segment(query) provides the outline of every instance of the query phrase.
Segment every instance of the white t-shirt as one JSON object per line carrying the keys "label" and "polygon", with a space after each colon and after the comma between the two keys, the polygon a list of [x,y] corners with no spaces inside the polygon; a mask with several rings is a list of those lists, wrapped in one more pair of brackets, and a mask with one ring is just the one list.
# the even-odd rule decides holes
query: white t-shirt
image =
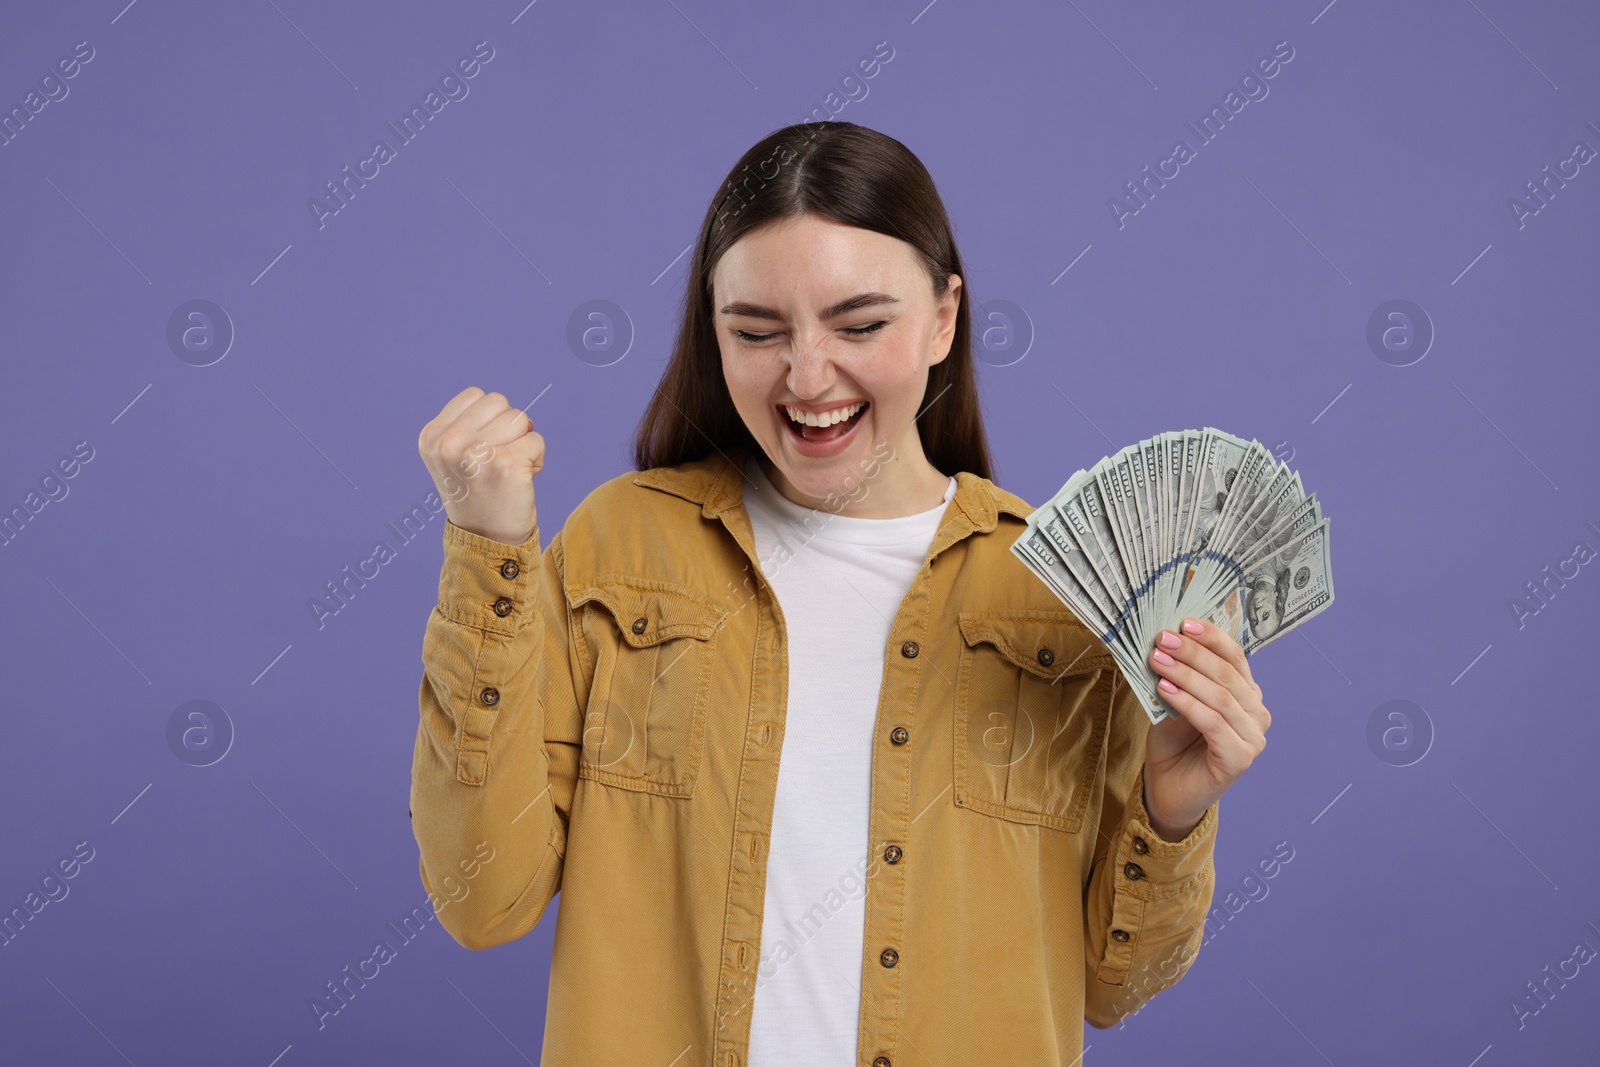
{"label": "white t-shirt", "polygon": [[890,629],[958,485],[952,476],[941,505],[918,514],[888,519],[863,519],[802,507],[779,494],[752,455],[745,465],[744,497],[762,570],[774,590],[787,627],[788,699],[767,868],[760,963],[752,1009],[749,1067],[854,1067],[857,1057],[869,822],[871,749]]}

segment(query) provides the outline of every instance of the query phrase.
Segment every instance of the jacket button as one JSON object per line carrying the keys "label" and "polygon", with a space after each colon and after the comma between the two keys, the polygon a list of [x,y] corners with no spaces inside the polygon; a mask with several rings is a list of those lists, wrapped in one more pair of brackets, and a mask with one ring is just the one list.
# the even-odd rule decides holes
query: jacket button
{"label": "jacket button", "polygon": [[906,641],[902,646],[901,651],[903,656],[907,658],[915,658],[919,652],[919,645],[914,641]]}
{"label": "jacket button", "polygon": [[1130,936],[1125,930],[1119,929],[1113,929],[1110,935],[1112,939],[1118,942],[1129,942]]}
{"label": "jacket button", "polygon": [[890,738],[893,744],[898,745],[903,745],[909,740],[909,732],[903,727],[896,727],[891,731]]}
{"label": "jacket button", "polygon": [[647,618],[641,617],[633,621],[631,625],[632,632],[636,634],[642,634],[647,626]]}
{"label": "jacket button", "polygon": [[493,610],[497,616],[503,617],[509,614],[512,609],[512,603],[509,599],[501,597],[493,604]]}
{"label": "jacket button", "polygon": [[480,694],[480,699],[483,704],[489,706],[497,704],[499,699],[499,694],[497,689],[491,686],[483,689]]}
{"label": "jacket button", "polygon": [[1147,844],[1142,837],[1135,836],[1132,841],[1132,848],[1135,853],[1142,855],[1147,854],[1149,850]]}
{"label": "jacket button", "polygon": [[892,968],[898,963],[898,952],[892,948],[885,948],[880,955],[880,961],[884,967]]}
{"label": "jacket button", "polygon": [[519,573],[520,568],[517,562],[513,560],[505,560],[500,568],[500,572],[503,578],[514,579]]}
{"label": "jacket button", "polygon": [[1125,876],[1130,880],[1137,880],[1143,877],[1144,873],[1141,867],[1136,863],[1130,861],[1124,865],[1124,870]]}
{"label": "jacket button", "polygon": [[1052,665],[1054,661],[1054,653],[1048,648],[1041,648],[1037,654],[1038,662],[1043,666],[1048,667]]}
{"label": "jacket button", "polygon": [[883,1056],[877,1056],[872,1062],[872,1067],[892,1067],[890,1059]]}
{"label": "jacket button", "polygon": [[890,845],[885,850],[883,854],[884,860],[890,864],[897,864],[900,860],[903,854],[902,849],[898,846]]}

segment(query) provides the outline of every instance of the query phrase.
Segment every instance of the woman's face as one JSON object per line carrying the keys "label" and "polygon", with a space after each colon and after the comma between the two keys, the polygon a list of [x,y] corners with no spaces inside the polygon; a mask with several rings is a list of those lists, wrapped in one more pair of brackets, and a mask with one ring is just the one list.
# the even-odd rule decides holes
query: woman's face
{"label": "woman's face", "polygon": [[[907,514],[935,506],[948,480],[925,460],[915,422],[925,392],[929,367],[947,357],[953,339],[961,278],[952,274],[945,298],[936,302],[927,272],[910,245],[896,238],[806,214],[769,223],[745,235],[724,254],[713,271],[712,308],[725,379],[736,409],[778,474],[772,480],[787,497],[817,509],[827,506],[830,496],[848,494],[859,503],[848,507],[836,499],[830,511],[867,517]],[[790,410],[804,417],[851,415],[832,427],[799,427]],[[865,495],[854,487],[869,478]]]}

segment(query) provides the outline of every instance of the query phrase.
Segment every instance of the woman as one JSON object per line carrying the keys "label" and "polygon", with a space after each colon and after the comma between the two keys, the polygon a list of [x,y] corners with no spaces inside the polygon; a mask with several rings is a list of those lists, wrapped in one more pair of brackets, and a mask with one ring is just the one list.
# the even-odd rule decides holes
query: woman
{"label": "woman", "polygon": [[427,623],[411,803],[423,882],[435,896],[482,841],[496,850],[438,917],[462,945],[483,949],[527,934],[560,891],[542,1063],[701,1065],[999,1063],[1074,1064],[1082,1053],[1082,1020],[1109,1027],[1178,979],[1195,957],[1212,891],[1217,799],[1262,749],[1269,717],[1238,644],[1203,625],[1150,652],[1178,716],[1152,728],[1107,651],[1009,552],[1032,508],[992,482],[970,351],[968,297],[948,219],[927,170],[898,140],[846,122],[780,128],[736,163],[701,226],[676,350],[636,432],[636,468],[590,492],[541,554],[532,480],[545,461],[544,440],[502,394],[465,389],[422,429],[418,448],[449,504],[438,604]]}

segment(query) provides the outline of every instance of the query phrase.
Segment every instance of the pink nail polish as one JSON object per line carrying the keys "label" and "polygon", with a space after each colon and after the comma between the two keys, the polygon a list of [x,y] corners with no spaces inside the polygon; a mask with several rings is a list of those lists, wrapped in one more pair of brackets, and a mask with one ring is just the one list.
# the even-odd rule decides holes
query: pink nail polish
{"label": "pink nail polish", "polygon": [[1173,657],[1158,649],[1153,652],[1153,658],[1159,663],[1163,665],[1171,665],[1174,661]]}
{"label": "pink nail polish", "polygon": [[1163,629],[1158,636],[1158,643],[1162,646],[1169,649],[1176,649],[1180,647],[1181,641],[1177,635]]}
{"label": "pink nail polish", "polygon": [[1192,634],[1198,634],[1203,631],[1203,627],[1196,621],[1192,619],[1185,619],[1182,625],[1182,629],[1186,632]]}
{"label": "pink nail polish", "polygon": [[1158,684],[1158,688],[1166,692],[1173,693],[1177,692],[1177,687],[1166,678],[1162,678]]}

